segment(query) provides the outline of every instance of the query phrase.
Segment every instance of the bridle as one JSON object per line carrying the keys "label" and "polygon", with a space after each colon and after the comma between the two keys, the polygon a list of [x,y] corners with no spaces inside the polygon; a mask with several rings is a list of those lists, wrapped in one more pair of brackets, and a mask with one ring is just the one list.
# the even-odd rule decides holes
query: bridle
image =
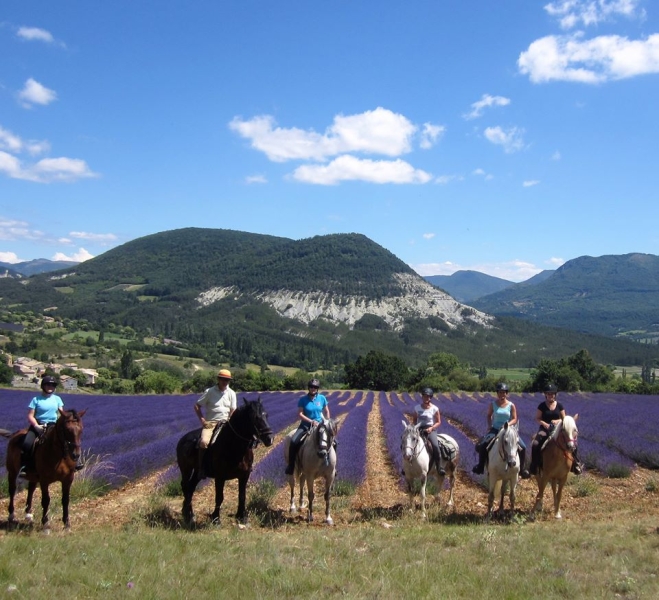
{"label": "bridle", "polygon": [[[401,449],[403,453],[403,458],[406,458],[406,452],[407,448],[412,448],[412,452],[411,457],[407,460],[411,461],[418,458],[425,447],[425,443],[423,443],[422,437],[417,427],[410,425],[405,431],[403,435],[403,440],[401,444]],[[413,444],[409,442],[412,440]]]}
{"label": "bridle", "polygon": [[[255,423],[251,423],[251,425],[255,431],[250,437],[246,437],[237,431],[232,422],[231,418],[226,422],[235,436],[244,441],[250,443],[257,444],[262,441],[264,437],[272,437],[272,429],[268,426],[261,428]],[[240,410],[244,410],[244,407],[240,407],[236,412]]]}
{"label": "bridle", "polygon": [[[77,461],[80,455],[76,450],[79,446],[79,442],[67,440],[67,433],[69,430],[66,423],[73,422],[78,426],[80,420],[69,413],[67,417],[62,416],[58,418],[54,425],[54,434],[61,445],[63,455],[74,461]],[[80,436],[76,435],[76,440]]]}
{"label": "bridle", "polygon": [[[503,462],[506,463],[506,470],[508,467],[510,462],[516,460],[517,448],[517,436],[516,431],[511,425],[507,429],[501,428],[500,432],[497,434],[500,438],[499,449],[499,455]],[[506,451],[509,445],[511,448],[509,452]]]}

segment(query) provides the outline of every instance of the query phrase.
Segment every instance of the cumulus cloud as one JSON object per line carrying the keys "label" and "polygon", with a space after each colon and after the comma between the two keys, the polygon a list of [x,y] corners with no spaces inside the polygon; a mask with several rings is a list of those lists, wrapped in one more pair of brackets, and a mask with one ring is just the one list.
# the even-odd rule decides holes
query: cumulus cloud
{"label": "cumulus cloud", "polygon": [[40,239],[43,238],[43,233],[37,230],[32,230],[27,222],[11,219],[5,219],[0,217],[0,240],[10,241],[23,240],[33,240],[36,238]]}
{"label": "cumulus cloud", "polygon": [[85,249],[81,247],[79,250],[72,255],[68,255],[61,252],[58,252],[54,254],[51,260],[56,261],[64,261],[83,262],[95,257]]}
{"label": "cumulus cloud", "polygon": [[61,182],[72,182],[80,179],[97,177],[98,175],[91,170],[84,160],[63,157],[57,158],[46,158],[28,166],[24,166],[18,158],[0,150],[0,172],[12,178],[44,183]]}
{"label": "cumulus cloud", "polygon": [[643,18],[646,12],[640,8],[640,0],[562,0],[548,3],[544,8],[549,15],[557,19],[562,29],[569,29],[580,26],[586,27],[597,25],[602,22],[611,20],[618,16],[623,16],[629,18],[637,17]]}
{"label": "cumulus cloud", "polygon": [[653,34],[644,40],[633,40],[617,35],[601,36],[590,39],[583,39],[582,33],[569,36],[547,36],[533,42],[526,51],[522,52],[518,60],[519,71],[528,76],[532,82],[537,83],[552,81],[568,81],[594,84],[659,72],[659,34]]}
{"label": "cumulus cloud", "polygon": [[446,128],[443,126],[435,125],[428,123],[424,123],[421,133],[421,137],[419,145],[422,149],[429,149],[433,147],[444,133]]}
{"label": "cumulus cloud", "polygon": [[492,96],[484,93],[481,99],[471,105],[472,110],[464,115],[463,115],[465,119],[469,120],[481,117],[486,108],[500,106],[506,106],[510,103],[510,99],[502,96]]}
{"label": "cumulus cloud", "polygon": [[54,38],[51,33],[46,30],[40,28],[34,27],[20,27],[17,32],[17,36],[23,40],[28,41],[39,41],[47,43],[54,43]]}
{"label": "cumulus cloud", "polygon": [[545,261],[545,264],[549,265],[550,269],[555,269],[561,266],[566,262],[564,258],[553,257]]}
{"label": "cumulus cloud", "polygon": [[333,185],[344,181],[357,180],[380,184],[395,184],[426,183],[433,178],[429,173],[415,168],[408,163],[400,159],[394,161],[361,159],[348,155],[339,157],[327,164],[317,165],[303,165],[294,170],[292,177],[296,180],[303,182],[324,185]]}
{"label": "cumulus cloud", "polygon": [[527,180],[522,183],[523,187],[532,187],[537,185],[541,182],[538,180]]}
{"label": "cumulus cloud", "polygon": [[12,153],[18,153],[26,151],[32,155],[37,155],[45,152],[50,149],[50,143],[44,140],[42,141],[33,140],[25,141],[10,131],[0,126],[0,150],[5,150]]}
{"label": "cumulus cloud", "polygon": [[484,134],[487,140],[496,145],[501,145],[506,153],[511,153],[521,150],[524,146],[523,138],[524,130],[515,127],[504,129],[499,126],[494,127],[489,127],[485,129]]}
{"label": "cumulus cloud", "polygon": [[115,242],[117,239],[116,234],[108,233],[103,234],[84,232],[73,231],[68,234],[72,238],[86,240],[91,241],[95,243],[105,244]]}
{"label": "cumulus cloud", "polygon": [[26,82],[23,88],[18,95],[19,100],[22,106],[26,108],[30,108],[36,104],[42,105],[46,106],[58,98],[56,92],[47,88],[32,78],[29,78]]}
{"label": "cumulus cloud", "polygon": [[412,139],[418,128],[405,117],[383,108],[376,109],[359,114],[347,116],[339,115],[335,117],[332,125],[322,134],[297,128],[286,128],[278,127],[273,117],[265,115],[246,120],[236,117],[229,123],[230,129],[250,141],[252,147],[265,153],[269,159],[275,162],[283,162],[291,160],[325,160],[330,157],[348,152],[357,152],[397,156],[410,151]]}
{"label": "cumulus cloud", "polygon": [[25,262],[24,260],[19,258],[14,252],[0,252],[0,262],[12,264],[20,263],[21,262]]}

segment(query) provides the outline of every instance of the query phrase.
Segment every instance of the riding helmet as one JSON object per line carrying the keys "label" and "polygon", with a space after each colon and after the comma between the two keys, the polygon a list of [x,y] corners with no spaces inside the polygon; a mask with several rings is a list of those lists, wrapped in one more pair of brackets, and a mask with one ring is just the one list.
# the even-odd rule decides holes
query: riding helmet
{"label": "riding helmet", "polygon": [[42,389],[46,387],[47,385],[51,385],[54,387],[58,386],[57,385],[57,381],[54,376],[47,375],[43,377],[42,378],[41,383],[41,387]]}
{"label": "riding helmet", "polygon": [[544,393],[551,393],[555,394],[558,393],[558,389],[556,385],[552,383],[548,383],[545,387],[544,389]]}
{"label": "riding helmet", "polygon": [[433,388],[427,387],[422,390],[422,395],[425,396],[429,396],[432,398],[434,394]]}
{"label": "riding helmet", "polygon": [[497,392],[501,391],[505,391],[508,392],[509,390],[509,388],[507,384],[502,382],[496,384],[496,390]]}
{"label": "riding helmet", "polygon": [[311,388],[320,388],[320,384],[319,380],[314,378],[315,379],[311,379],[308,383],[308,387]]}

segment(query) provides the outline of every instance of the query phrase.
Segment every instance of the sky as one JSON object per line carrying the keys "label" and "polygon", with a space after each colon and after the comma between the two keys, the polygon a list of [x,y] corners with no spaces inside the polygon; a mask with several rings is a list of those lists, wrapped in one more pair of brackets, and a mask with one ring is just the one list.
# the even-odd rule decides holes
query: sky
{"label": "sky", "polygon": [[299,239],[334,233],[363,233],[426,277],[470,269],[518,282],[577,257],[640,252],[658,254],[659,4],[648,0],[458,0],[372,1],[142,0],[4,0],[0,5],[0,261],[14,263],[38,258],[84,261],[141,236],[187,227],[221,228]]}

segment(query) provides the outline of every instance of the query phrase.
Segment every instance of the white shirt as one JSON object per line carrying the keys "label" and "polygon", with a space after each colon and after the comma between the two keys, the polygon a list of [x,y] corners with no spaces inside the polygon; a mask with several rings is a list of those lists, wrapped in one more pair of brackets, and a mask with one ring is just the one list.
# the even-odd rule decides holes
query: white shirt
{"label": "white shirt", "polygon": [[208,421],[228,420],[230,412],[236,409],[237,405],[237,400],[235,392],[229,386],[222,392],[216,385],[206,390],[196,403],[196,404],[205,409],[204,418]]}

